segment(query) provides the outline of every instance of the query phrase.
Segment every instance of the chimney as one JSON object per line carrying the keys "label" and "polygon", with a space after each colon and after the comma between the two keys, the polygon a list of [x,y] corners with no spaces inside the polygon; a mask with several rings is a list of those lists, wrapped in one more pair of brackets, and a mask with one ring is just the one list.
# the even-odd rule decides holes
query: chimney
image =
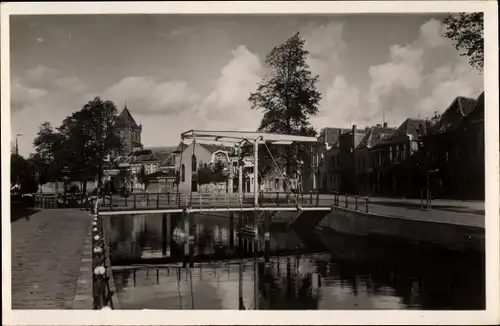
{"label": "chimney", "polygon": [[353,125],[352,128],[353,135],[354,134],[355,134],[357,130],[357,125]]}
{"label": "chimney", "polygon": [[384,122],[383,125],[384,128],[387,128],[388,126],[387,122]]}

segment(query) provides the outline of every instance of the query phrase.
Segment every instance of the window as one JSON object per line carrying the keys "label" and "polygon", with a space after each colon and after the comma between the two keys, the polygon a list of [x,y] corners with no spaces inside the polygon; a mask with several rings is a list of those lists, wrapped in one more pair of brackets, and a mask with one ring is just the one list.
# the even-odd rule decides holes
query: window
{"label": "window", "polygon": [[185,166],[186,165],[182,164],[181,169],[181,181],[184,182],[185,182]]}
{"label": "window", "polygon": [[407,150],[406,146],[406,143],[403,143],[402,152],[402,160],[405,160],[406,158],[406,148]]}
{"label": "window", "polygon": [[195,155],[193,153],[192,158],[192,165],[191,169],[192,173],[196,173],[197,169],[197,159]]}
{"label": "window", "polygon": [[393,149],[391,145],[389,148],[389,159],[391,163],[393,160]]}
{"label": "window", "polygon": [[399,162],[400,160],[400,147],[398,144],[396,147],[396,161]]}

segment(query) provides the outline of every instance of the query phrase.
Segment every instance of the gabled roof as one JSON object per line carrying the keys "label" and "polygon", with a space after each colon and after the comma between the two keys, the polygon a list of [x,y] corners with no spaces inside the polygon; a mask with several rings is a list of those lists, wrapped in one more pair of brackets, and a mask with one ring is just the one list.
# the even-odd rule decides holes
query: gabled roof
{"label": "gabled roof", "polygon": [[454,99],[454,100],[442,115],[438,122],[434,127],[434,131],[438,133],[444,133],[449,132],[455,130],[460,127],[465,117],[467,117],[474,109],[477,100],[460,96]]}
{"label": "gabled roof", "polygon": [[129,124],[133,126],[138,126],[135,120],[132,116],[130,112],[127,107],[126,105],[119,115],[117,121],[117,125],[122,126],[120,125],[125,125]]}
{"label": "gabled roof", "polygon": [[358,147],[361,148],[369,148],[374,146],[387,136],[391,136],[396,130],[395,128],[392,128],[380,126],[376,126],[370,127],[367,131],[364,137],[361,141]]}
{"label": "gabled roof", "polygon": [[420,135],[421,126],[425,126],[426,121],[423,119],[407,118],[393,133],[385,136],[375,145],[377,146],[387,144],[400,142],[401,141],[407,139],[408,135],[410,135],[414,138],[418,138]]}
{"label": "gabled roof", "polygon": [[180,142],[178,146],[177,146],[173,152],[176,153],[180,153],[184,151],[188,146],[188,145],[182,142]]}
{"label": "gabled roof", "polygon": [[468,116],[467,118],[471,121],[484,119],[484,90],[479,96],[476,101],[476,102],[472,111]]}
{"label": "gabled roof", "polygon": [[[358,147],[362,140],[365,136],[366,130],[364,129],[359,129],[358,131],[357,129],[354,138],[354,148]],[[339,144],[347,137],[352,137],[353,133],[353,131],[351,130],[347,132],[341,134],[339,138]]]}
{"label": "gabled roof", "polygon": [[321,143],[326,143],[331,146],[332,146],[337,143],[338,143],[339,134],[343,134],[348,132],[352,130],[351,129],[345,128],[332,128],[328,127],[323,129],[322,129],[318,138],[318,142]]}
{"label": "gabled roof", "polygon": [[153,147],[148,147],[144,149],[148,149],[156,153],[169,153],[169,154],[176,150],[177,146],[157,146]]}
{"label": "gabled roof", "polygon": [[229,153],[233,149],[225,146],[206,144],[201,143],[197,145],[199,145],[204,148],[209,152],[213,154],[214,153],[220,150],[224,151],[228,151]]}

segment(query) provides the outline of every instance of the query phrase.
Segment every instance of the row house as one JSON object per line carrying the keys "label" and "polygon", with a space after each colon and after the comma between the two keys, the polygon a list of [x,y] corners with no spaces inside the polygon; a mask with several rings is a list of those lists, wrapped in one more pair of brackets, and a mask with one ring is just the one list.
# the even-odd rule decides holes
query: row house
{"label": "row house", "polygon": [[368,186],[372,194],[385,196],[404,197],[416,196],[420,190],[414,188],[418,178],[417,167],[414,154],[419,150],[419,137],[423,133],[425,126],[425,120],[408,118],[392,133],[386,135],[371,148],[370,153],[371,166],[370,171],[372,171],[369,177],[370,184]]}
{"label": "row house", "polygon": [[368,196],[376,194],[373,164],[374,163],[371,157],[371,150],[381,141],[392,135],[395,131],[395,128],[390,127],[389,128],[385,122],[383,125],[379,124],[372,127],[367,128],[364,136],[360,143],[354,151],[355,173],[356,177],[357,193],[361,195]]}
{"label": "row house", "polygon": [[355,157],[354,152],[361,142],[361,141],[365,136],[367,129],[358,129],[356,125],[353,125],[351,131],[344,133],[339,136],[339,149],[338,158],[340,162],[339,166],[340,172],[340,192],[345,193],[357,193],[357,184],[355,170]]}
{"label": "row house", "polygon": [[308,173],[303,168],[304,182],[305,180],[303,190],[306,192],[312,191],[331,192],[338,187],[340,178],[338,174],[333,171],[333,167],[338,160],[339,139],[340,135],[350,131],[350,129],[340,128],[325,128],[320,131],[317,144],[313,145],[312,150],[312,173]]}
{"label": "row house", "polygon": [[457,97],[444,112],[426,137],[427,148],[425,148],[427,156],[433,158],[432,167],[436,172],[431,186],[434,196],[466,199],[471,198],[484,198],[484,93],[476,100],[463,97]]}
{"label": "row house", "polygon": [[485,196],[485,143],[484,120],[484,91],[477,99],[473,110],[464,120],[464,144],[467,151],[467,167],[464,182],[467,186],[464,188],[467,192],[463,195],[472,199],[480,199],[484,200]]}

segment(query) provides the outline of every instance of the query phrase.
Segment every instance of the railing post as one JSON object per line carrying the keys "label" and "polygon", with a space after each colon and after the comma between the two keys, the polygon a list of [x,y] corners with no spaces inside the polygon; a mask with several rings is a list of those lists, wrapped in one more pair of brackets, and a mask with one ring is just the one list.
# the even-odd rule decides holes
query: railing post
{"label": "railing post", "polygon": [[319,206],[319,190],[316,194],[316,206]]}
{"label": "railing post", "polygon": [[157,210],[159,207],[159,203],[160,193],[157,193],[157,194],[156,198],[157,196],[156,206]]}
{"label": "railing post", "polygon": [[136,208],[136,194],[133,194],[134,204],[133,208],[134,207],[135,210]]}
{"label": "railing post", "polygon": [[366,209],[366,213],[370,212],[369,211],[369,200],[368,196],[366,196],[365,201]]}
{"label": "railing post", "polygon": [[149,204],[149,194],[150,193],[146,192],[146,208]]}
{"label": "railing post", "polygon": [[125,205],[128,209],[128,195],[129,194],[125,193]]}
{"label": "railing post", "polygon": [[202,207],[202,194],[200,191],[199,196],[199,204],[201,210]]}
{"label": "railing post", "polygon": [[311,190],[309,194],[310,196],[310,201],[309,199],[311,206],[312,204],[312,192]]}
{"label": "railing post", "polygon": [[346,192],[345,197],[345,207],[348,208],[348,196]]}
{"label": "railing post", "polygon": [[110,211],[112,208],[112,194],[110,191],[110,196],[109,205]]}
{"label": "railing post", "polygon": [[167,205],[170,205],[170,192],[168,192],[166,193],[167,197]]}
{"label": "railing post", "polygon": [[355,210],[358,210],[358,195],[355,195]]}
{"label": "railing post", "polygon": [[279,193],[280,192],[276,191],[276,201],[280,200],[279,199]]}

